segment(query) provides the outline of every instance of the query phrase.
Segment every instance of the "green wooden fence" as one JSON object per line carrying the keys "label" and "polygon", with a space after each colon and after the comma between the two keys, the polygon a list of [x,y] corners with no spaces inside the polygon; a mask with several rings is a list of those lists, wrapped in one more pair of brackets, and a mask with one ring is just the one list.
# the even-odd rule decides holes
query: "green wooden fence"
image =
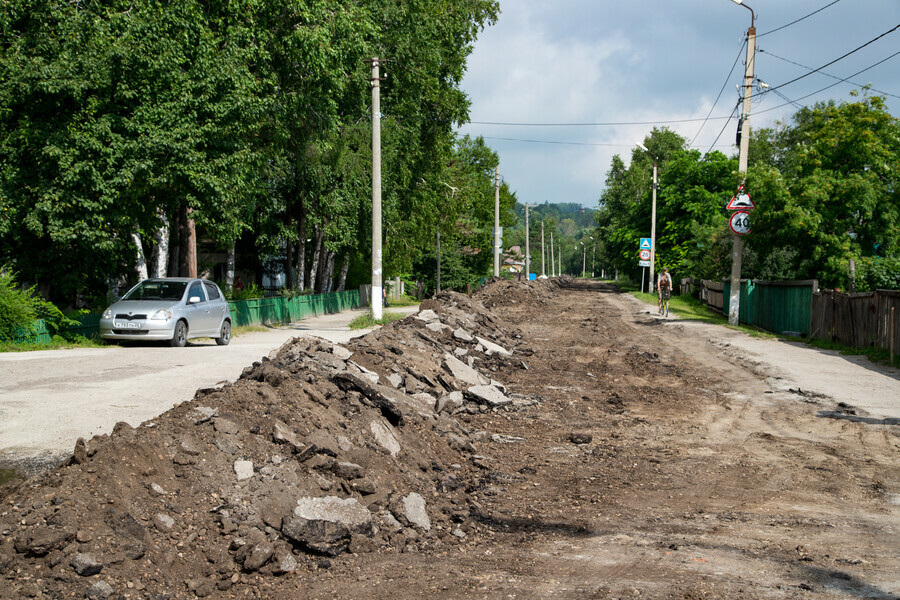
{"label": "green wooden fence", "polygon": [[[289,298],[278,296],[258,299],[230,302],[230,306],[233,326],[242,326],[284,324],[300,320],[305,317],[331,314],[359,307],[360,303],[359,289],[325,294],[300,296]],[[28,342],[38,344],[49,344],[52,339],[44,320],[37,320],[29,330],[21,330],[12,341],[17,343]],[[73,318],[80,324],[63,330],[90,338],[99,336],[99,325],[101,314],[92,313]]]}
{"label": "green wooden fence", "polygon": [[[786,281],[775,281],[741,280],[739,316],[741,322],[775,333],[794,332],[805,336],[810,334],[812,318],[812,304],[813,294],[818,288],[818,280]],[[727,280],[724,282],[723,299],[723,313],[727,315],[729,311],[731,282]]]}

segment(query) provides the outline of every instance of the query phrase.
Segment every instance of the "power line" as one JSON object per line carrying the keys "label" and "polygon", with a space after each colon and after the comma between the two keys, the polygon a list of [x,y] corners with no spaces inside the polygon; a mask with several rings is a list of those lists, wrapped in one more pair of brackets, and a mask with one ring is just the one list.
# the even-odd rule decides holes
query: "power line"
{"label": "power line", "polygon": [[769,89],[772,90],[781,88],[800,80],[829,66],[843,59],[895,31],[900,28],[900,23],[898,25],[873,39],[865,43],[853,50],[845,54],[840,57],[829,62],[805,74]]}
{"label": "power line", "polygon": [[718,141],[722,134],[728,126],[731,118],[733,118],[737,110],[740,105],[740,101],[738,101],[733,109],[731,114],[721,130],[720,131],[713,143],[708,150],[704,153],[704,157],[710,153],[716,145]]}
{"label": "power line", "polygon": [[740,48],[733,64],[709,112],[692,140],[694,140],[698,138],[703,129],[710,117],[721,96],[729,82],[734,69],[737,64],[746,45],[746,38]]}
{"label": "power line", "polygon": [[827,5],[807,15],[796,20],[786,24],[773,30],[763,33],[757,35],[757,38],[776,32],[795,24],[820,12],[839,2],[841,0],[835,0]]}
{"label": "power line", "polygon": [[[806,69],[812,72],[812,68],[802,64],[779,56],[772,53],[772,52],[761,49],[758,51],[783,61]],[[821,74],[834,79],[860,87],[864,87],[862,84],[849,81],[849,78],[842,78],[820,71]],[[872,88],[871,89],[876,93],[897,98],[900,98],[900,96]]]}
{"label": "power line", "polygon": [[[900,55],[900,50],[884,59],[857,72],[850,75],[847,79],[854,77],[883,63],[899,55]],[[845,80],[841,80],[795,100],[788,103],[792,104],[815,95],[834,87]],[[771,111],[788,105],[786,104],[782,104],[759,112],[757,114]],[[776,88],[770,88],[769,91],[775,91]]]}
{"label": "power line", "polygon": [[[537,127],[578,127],[601,126],[620,126],[637,125],[678,124],[683,123],[698,122],[706,120],[701,118],[690,118],[692,119],[669,120],[645,121],[623,122],[602,122],[580,123],[540,123],[518,122],[497,122],[475,121],[469,121],[468,124],[479,125],[506,126]],[[708,120],[719,120],[731,117],[712,117]]]}

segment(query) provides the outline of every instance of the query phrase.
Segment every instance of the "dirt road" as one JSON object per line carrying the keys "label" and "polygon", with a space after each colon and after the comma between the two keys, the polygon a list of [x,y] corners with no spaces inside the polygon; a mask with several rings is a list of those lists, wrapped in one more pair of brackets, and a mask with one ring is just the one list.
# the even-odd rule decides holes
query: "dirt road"
{"label": "dirt road", "polygon": [[[0,598],[64,595],[139,598],[264,598],[269,599],[462,598],[863,598],[900,598],[900,427],[895,419],[897,377],[825,353],[794,357],[807,349],[782,347],[769,363],[762,347],[730,331],[657,318],[634,300],[603,285],[566,281],[561,286],[494,282],[476,297],[490,313],[453,294],[427,306],[438,314],[403,321],[350,344],[354,365],[322,346],[291,347],[229,388],[203,395],[137,430],[117,426],[115,434],[82,447],[71,466],[0,496]],[[297,496],[334,496],[376,519],[377,526],[348,535],[339,551],[296,533]],[[503,383],[514,404],[475,402],[471,386],[457,403],[440,393],[432,410],[428,390],[451,389],[467,377]],[[809,383],[838,381],[842,370],[871,397],[866,409],[852,405],[853,389],[823,389]],[[836,380],[789,372],[794,363],[813,369],[819,360]],[[452,354],[478,369],[475,376],[447,358]],[[242,477],[237,464],[252,461]]]}

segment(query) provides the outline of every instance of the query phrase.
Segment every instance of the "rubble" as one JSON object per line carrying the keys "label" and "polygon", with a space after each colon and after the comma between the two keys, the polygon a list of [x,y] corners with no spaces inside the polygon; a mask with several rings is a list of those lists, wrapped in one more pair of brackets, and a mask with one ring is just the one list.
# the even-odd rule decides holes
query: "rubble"
{"label": "rubble", "polygon": [[[197,392],[195,398],[134,429],[123,422],[110,434],[77,441],[72,457],[57,469],[0,491],[0,599],[26,596],[111,598],[139,583],[142,597],[203,597],[246,584],[246,573],[275,577],[323,565],[321,557],[335,558],[347,553],[423,549],[466,540],[470,514],[465,481],[475,482],[484,472],[487,437],[459,419],[474,412],[513,410],[534,401],[509,396],[501,375],[524,368],[521,357],[529,354],[515,328],[501,321],[475,299],[445,291],[435,300],[424,301],[420,312],[340,346],[315,338],[294,339],[276,352],[246,368],[237,382]],[[41,572],[39,580],[21,580],[20,572]],[[515,442],[519,439],[495,437],[496,441]]]}

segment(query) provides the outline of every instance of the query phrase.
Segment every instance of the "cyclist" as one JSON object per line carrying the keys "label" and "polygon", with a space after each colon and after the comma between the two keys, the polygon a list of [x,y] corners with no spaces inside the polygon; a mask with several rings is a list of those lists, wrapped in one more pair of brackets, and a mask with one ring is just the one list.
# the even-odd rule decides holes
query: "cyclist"
{"label": "cyclist", "polygon": [[663,301],[667,302],[670,298],[672,286],[672,279],[666,268],[663,268],[660,274],[657,285],[659,298],[658,303],[659,313],[663,315]]}

